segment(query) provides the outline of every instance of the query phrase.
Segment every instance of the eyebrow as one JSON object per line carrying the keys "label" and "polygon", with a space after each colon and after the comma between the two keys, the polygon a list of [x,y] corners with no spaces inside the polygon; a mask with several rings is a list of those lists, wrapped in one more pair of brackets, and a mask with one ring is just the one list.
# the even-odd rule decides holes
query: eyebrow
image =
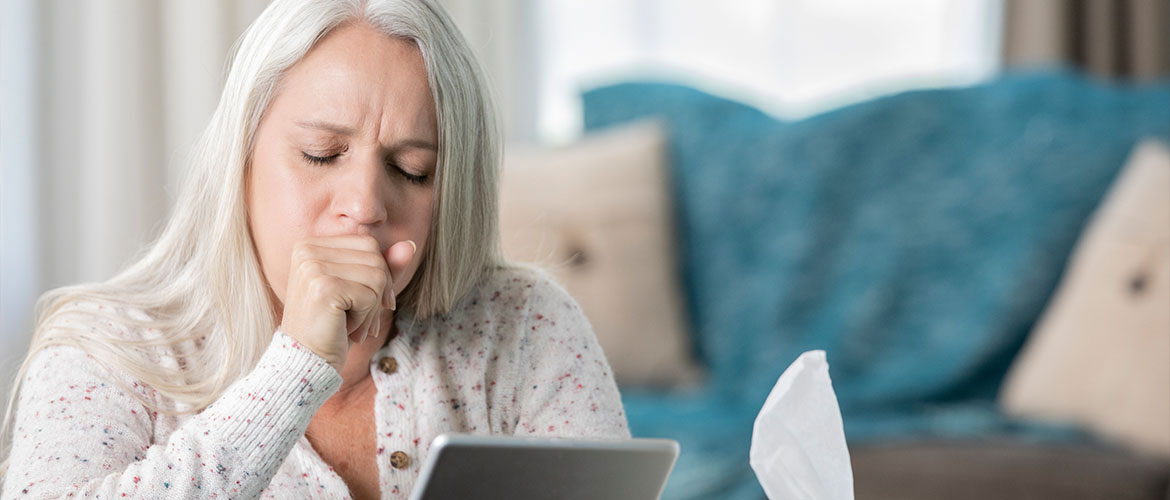
{"label": "eyebrow", "polygon": [[[313,121],[299,121],[295,123],[302,128],[307,128],[323,130],[346,136],[351,136],[356,133],[355,129],[342,125],[328,122],[312,120]],[[413,148],[426,149],[437,152],[437,146],[428,140],[407,138],[396,142],[387,147],[390,152],[395,153],[406,148]]]}

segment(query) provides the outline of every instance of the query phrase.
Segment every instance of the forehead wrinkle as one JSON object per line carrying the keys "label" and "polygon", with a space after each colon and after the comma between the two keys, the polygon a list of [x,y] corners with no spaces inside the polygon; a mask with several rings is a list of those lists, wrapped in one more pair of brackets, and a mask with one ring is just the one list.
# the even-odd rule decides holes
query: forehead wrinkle
{"label": "forehead wrinkle", "polygon": [[[367,51],[356,53],[343,46],[355,37],[362,38],[362,33],[338,28],[293,69],[296,89],[290,97],[299,103],[302,110],[308,105],[314,109],[298,125],[350,138],[359,138],[383,151],[400,150],[415,147],[434,150],[437,134],[433,100],[424,62],[417,46],[408,40],[382,37],[379,33]],[[362,57],[382,59],[371,64]],[[385,65],[386,59],[393,59],[395,64]],[[326,114],[311,113],[320,110]]]}
{"label": "forehead wrinkle", "polygon": [[322,120],[305,120],[296,122],[297,125],[303,128],[328,131],[339,135],[350,136],[355,135],[356,131],[354,128],[338,123]]}
{"label": "forehead wrinkle", "polygon": [[384,106],[379,109],[378,124],[378,141],[386,153],[397,154],[406,149],[416,148],[437,152],[436,138],[437,132],[437,124],[429,115],[430,107],[433,106],[429,98],[429,84],[426,88],[426,92],[421,94],[416,102],[400,94],[419,94],[417,86],[411,85],[392,93],[388,89],[384,96]]}

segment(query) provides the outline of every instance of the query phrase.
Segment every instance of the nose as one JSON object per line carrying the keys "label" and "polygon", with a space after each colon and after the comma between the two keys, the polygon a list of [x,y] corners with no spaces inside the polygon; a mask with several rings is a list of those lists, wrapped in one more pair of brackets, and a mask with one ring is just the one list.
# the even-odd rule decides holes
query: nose
{"label": "nose", "polygon": [[383,171],[380,162],[371,159],[352,163],[342,176],[334,194],[337,215],[350,230],[364,226],[375,226],[385,222],[387,218],[387,196],[382,177]]}

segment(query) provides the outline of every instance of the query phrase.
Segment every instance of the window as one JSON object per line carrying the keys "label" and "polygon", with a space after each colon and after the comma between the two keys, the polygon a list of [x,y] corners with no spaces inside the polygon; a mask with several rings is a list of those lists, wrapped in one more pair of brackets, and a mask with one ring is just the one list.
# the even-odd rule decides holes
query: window
{"label": "window", "polygon": [[579,135],[580,116],[579,90],[595,85],[638,78],[653,78],[684,82],[752,103],[780,117],[794,119],[885,94],[913,88],[976,83],[994,74],[998,67],[1002,0],[881,0],[739,0],[724,2],[697,0],[537,0],[540,57],[539,136],[557,143]]}

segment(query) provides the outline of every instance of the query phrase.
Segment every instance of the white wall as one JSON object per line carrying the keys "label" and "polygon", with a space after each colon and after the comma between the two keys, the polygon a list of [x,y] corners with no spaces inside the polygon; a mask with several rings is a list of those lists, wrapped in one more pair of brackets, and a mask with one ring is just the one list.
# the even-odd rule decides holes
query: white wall
{"label": "white wall", "polygon": [[35,170],[29,167],[37,164],[37,121],[34,107],[37,97],[35,74],[36,63],[31,49],[35,44],[37,34],[35,22],[28,22],[35,10],[35,0],[12,0],[5,9],[5,14],[0,21],[0,65],[4,74],[0,81],[0,159],[0,213],[0,329],[0,401],[7,401],[9,375],[27,348],[27,336],[19,334],[31,328],[31,317],[24,312],[31,310],[34,297],[30,290],[39,290],[39,250],[36,238],[36,189]]}

